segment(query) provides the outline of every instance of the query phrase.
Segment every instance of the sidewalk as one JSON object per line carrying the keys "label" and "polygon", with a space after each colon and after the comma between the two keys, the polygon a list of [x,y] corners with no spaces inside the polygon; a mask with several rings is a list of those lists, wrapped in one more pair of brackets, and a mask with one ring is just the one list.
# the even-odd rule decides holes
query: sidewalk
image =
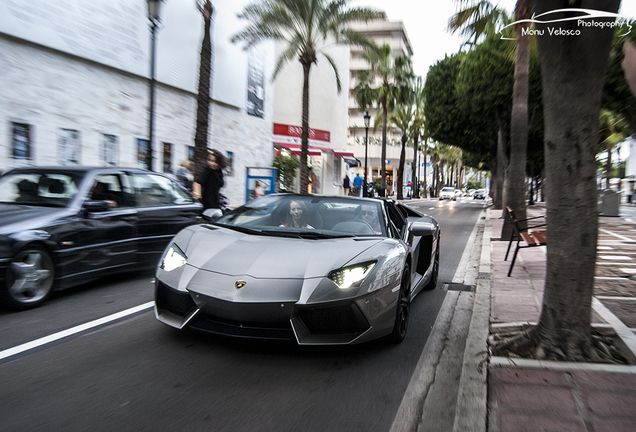
{"label": "sidewalk", "polygon": [[[490,357],[488,373],[488,432],[541,431],[636,432],[636,366],[626,366],[583,363],[547,362],[503,357]],[[600,331],[615,331],[626,345],[626,349],[636,355],[636,280],[630,280],[629,275],[636,275],[636,219],[632,219],[634,213],[627,211],[618,218],[600,218],[597,264],[593,305],[592,325]],[[508,261],[504,261],[508,241],[498,241],[503,223],[502,210],[488,210],[492,230],[491,253],[492,261],[490,323],[490,333],[538,322],[540,314],[545,279],[546,247],[520,249],[511,277],[506,277],[514,248],[514,242]],[[545,214],[545,202],[528,207],[528,217]],[[484,238],[484,243],[491,239]]]}

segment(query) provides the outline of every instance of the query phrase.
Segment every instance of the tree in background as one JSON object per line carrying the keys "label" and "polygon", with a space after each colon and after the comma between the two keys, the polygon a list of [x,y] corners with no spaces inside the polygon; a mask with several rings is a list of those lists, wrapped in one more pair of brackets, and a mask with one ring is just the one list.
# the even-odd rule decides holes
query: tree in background
{"label": "tree in background", "polygon": [[397,173],[397,199],[400,200],[404,199],[403,192],[403,180],[405,161],[405,154],[406,144],[408,140],[408,135],[414,116],[414,110],[412,104],[400,105],[394,111],[390,113],[389,122],[401,132],[401,145],[400,158]]}
{"label": "tree in background", "polygon": [[[529,89],[530,49],[530,34],[526,31],[530,29],[529,20],[532,16],[532,4],[530,0],[517,0],[515,11],[515,43],[514,79],[510,129],[510,138],[511,144],[510,155],[506,168],[503,186],[503,205],[512,207],[520,219],[526,219],[526,196],[525,185],[527,152],[529,113],[528,105]],[[449,28],[454,31],[461,29],[475,40],[482,34],[492,33],[505,16],[505,12],[492,5],[488,0],[481,0],[476,2],[472,0],[458,0],[459,4],[475,4],[457,13],[449,23]],[[508,238],[512,230],[512,222],[508,217],[503,225],[501,237]]]}
{"label": "tree in background", "polygon": [[213,8],[210,0],[201,0],[197,2],[198,8],[202,15],[204,20],[204,31],[200,54],[199,76],[197,100],[197,109],[194,152],[195,178],[198,178],[205,168],[208,156],[208,133],[210,109],[210,101],[212,46],[210,33],[211,27],[211,20],[213,13]]}
{"label": "tree in background", "polygon": [[282,189],[288,192],[292,192],[294,182],[300,163],[299,159],[294,156],[275,155],[272,166],[277,169],[279,184],[282,184]]}
{"label": "tree in background", "polygon": [[418,171],[419,165],[418,161],[419,145],[419,140],[422,136],[423,144],[423,164],[424,168],[423,179],[423,187],[425,198],[427,189],[426,170],[426,165],[428,141],[428,131],[426,125],[426,120],[424,114],[425,101],[424,88],[421,77],[418,76],[414,81],[413,88],[414,112],[414,116],[410,132],[413,139],[414,153],[412,167],[412,177],[411,181],[413,186],[412,195],[414,199],[419,198],[419,191],[420,187],[418,179]]}
{"label": "tree in background", "polygon": [[318,55],[322,54],[331,66],[335,74],[338,92],[342,89],[338,70],[334,61],[324,50],[327,44],[356,45],[367,47],[373,46],[365,37],[349,28],[350,22],[365,21],[383,16],[383,13],[367,8],[348,8],[349,0],[335,0],[328,2],[324,0],[262,0],[246,5],[239,17],[249,22],[248,26],[232,37],[232,42],[245,42],[246,48],[268,40],[287,42],[287,47],[277,60],[273,75],[274,79],[287,62],[297,59],[303,67],[301,154],[300,159],[300,194],[307,194],[309,175],[307,163],[309,134],[309,78],[312,65],[318,63]]}

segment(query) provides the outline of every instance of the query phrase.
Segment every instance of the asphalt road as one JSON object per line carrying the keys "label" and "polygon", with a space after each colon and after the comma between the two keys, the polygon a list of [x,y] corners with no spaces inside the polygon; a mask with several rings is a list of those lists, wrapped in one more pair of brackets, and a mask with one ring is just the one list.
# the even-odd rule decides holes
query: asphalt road
{"label": "asphalt road", "polygon": [[[391,425],[446,293],[440,286],[452,280],[471,232],[485,203],[461,199],[456,202],[422,201],[406,202],[416,208],[439,219],[442,231],[441,267],[438,289],[418,295],[412,305],[409,333],[405,341],[397,346],[381,341],[350,347],[298,347],[293,344],[229,339],[191,332],[180,333],[157,322],[148,303],[152,301],[152,274],[124,275],[59,293],[41,308],[20,313],[0,312],[0,431],[172,431],[179,430],[200,431],[388,431]],[[139,305],[146,305],[141,311],[80,331],[70,336],[25,347],[23,352],[7,356],[16,347]]]}

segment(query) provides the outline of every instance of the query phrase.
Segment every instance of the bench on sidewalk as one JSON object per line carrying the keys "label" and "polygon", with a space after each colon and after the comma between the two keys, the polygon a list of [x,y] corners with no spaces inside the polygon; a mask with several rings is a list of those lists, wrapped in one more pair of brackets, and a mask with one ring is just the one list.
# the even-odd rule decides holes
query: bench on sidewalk
{"label": "bench on sidewalk", "polygon": [[[507,277],[510,277],[516,260],[519,249],[532,247],[543,246],[547,245],[546,230],[536,230],[536,228],[545,227],[546,223],[538,225],[530,226],[523,228],[521,223],[537,219],[544,218],[544,216],[539,216],[520,220],[516,218],[514,211],[511,207],[507,206],[506,207],[507,212],[513,223],[513,228],[504,261],[507,261],[511,246],[515,239],[517,240],[516,246]],[[520,245],[523,239],[524,244]]]}

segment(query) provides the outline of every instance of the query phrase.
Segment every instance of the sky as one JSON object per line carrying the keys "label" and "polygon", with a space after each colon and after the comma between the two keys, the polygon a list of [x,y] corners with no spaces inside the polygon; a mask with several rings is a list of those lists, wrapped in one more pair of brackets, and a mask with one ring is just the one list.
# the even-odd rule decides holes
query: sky
{"label": "sky", "polygon": [[[450,34],[447,30],[448,20],[457,10],[456,0],[353,0],[349,6],[360,7],[364,6],[384,10],[391,21],[403,21],[414,51],[413,60],[414,70],[417,75],[425,77],[430,66],[434,65],[437,61],[443,59],[446,54],[453,54],[460,50],[463,40],[459,36]],[[636,20],[636,0],[622,0],[621,10],[618,12]],[[500,0],[498,4],[512,14],[516,0]]]}

